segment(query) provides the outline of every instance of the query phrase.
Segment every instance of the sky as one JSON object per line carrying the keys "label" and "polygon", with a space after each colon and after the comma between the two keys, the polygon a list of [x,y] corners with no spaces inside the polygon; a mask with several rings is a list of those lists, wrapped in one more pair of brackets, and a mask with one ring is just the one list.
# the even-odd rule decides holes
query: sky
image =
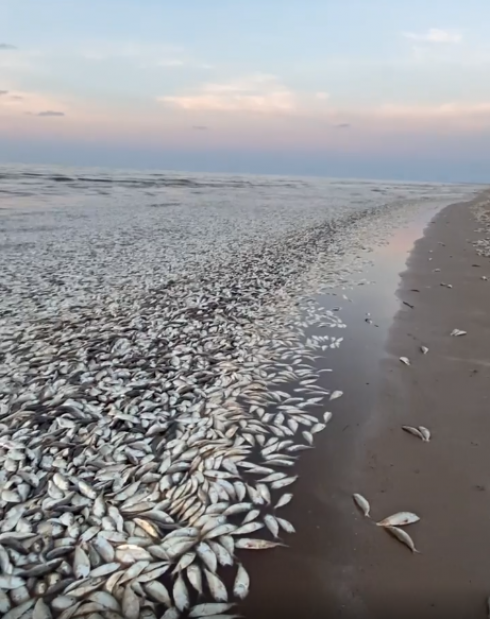
{"label": "sky", "polygon": [[490,182],[490,2],[484,0],[223,0],[0,0],[0,162],[45,163],[199,171],[336,176],[409,180]]}

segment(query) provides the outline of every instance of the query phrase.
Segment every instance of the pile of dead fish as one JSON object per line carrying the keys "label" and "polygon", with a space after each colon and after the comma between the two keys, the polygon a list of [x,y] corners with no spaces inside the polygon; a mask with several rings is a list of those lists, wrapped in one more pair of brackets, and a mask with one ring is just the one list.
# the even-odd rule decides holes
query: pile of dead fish
{"label": "pile of dead fish", "polygon": [[[312,447],[315,434],[324,430],[331,417],[324,402],[342,396],[318,384],[324,370],[314,356],[338,347],[342,339],[324,330],[344,327],[336,311],[321,311],[310,298],[293,305],[283,277],[281,289],[266,260],[278,260],[274,247],[264,255],[254,255],[228,275],[176,279],[161,287],[117,297],[111,292],[91,307],[44,313],[29,321],[4,319],[0,326],[0,613],[8,619],[59,617],[124,618],[231,616],[233,605],[249,593],[249,576],[240,561],[240,551],[266,549],[284,545],[284,536],[295,528],[280,512],[294,497],[290,491],[297,478],[291,471],[301,451]],[[288,252],[299,253],[303,242],[289,238]],[[288,267],[292,278],[298,274],[298,265],[291,261]],[[231,583],[221,575],[223,570],[233,571]]]}
{"label": "pile of dead fish", "polygon": [[[322,386],[326,350],[337,349],[343,338],[329,330],[345,328],[336,310],[321,309],[313,296],[327,280],[338,281],[350,272],[337,266],[346,263],[346,238],[353,247],[382,230],[374,212],[349,217],[347,232],[331,222],[312,225],[254,244],[229,243],[224,253],[217,244],[208,243],[208,261],[202,260],[199,241],[204,229],[190,236],[186,259],[186,226],[169,228],[167,254],[159,253],[166,240],[143,243],[150,231],[120,227],[114,214],[114,235],[101,240],[97,219],[110,215],[96,212],[82,244],[46,243],[37,263],[35,247],[9,248],[8,276],[0,279],[8,289],[0,299],[0,611],[6,619],[34,619],[83,617],[117,619],[237,616],[234,605],[248,594],[249,580],[241,551],[280,547],[294,527],[280,512],[294,498],[290,490],[297,478],[292,470],[301,451],[312,448],[316,434],[325,429],[332,416],[325,403],[343,395]],[[179,246],[185,247],[177,265],[171,258]]]}

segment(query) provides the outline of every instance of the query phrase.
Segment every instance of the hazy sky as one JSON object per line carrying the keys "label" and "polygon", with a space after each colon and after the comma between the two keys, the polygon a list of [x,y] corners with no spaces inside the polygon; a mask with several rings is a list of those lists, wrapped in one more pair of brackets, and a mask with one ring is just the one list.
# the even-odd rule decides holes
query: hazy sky
{"label": "hazy sky", "polygon": [[490,2],[486,0],[151,0],[0,0],[0,161],[125,166],[143,168],[304,174],[411,179],[490,181]]}

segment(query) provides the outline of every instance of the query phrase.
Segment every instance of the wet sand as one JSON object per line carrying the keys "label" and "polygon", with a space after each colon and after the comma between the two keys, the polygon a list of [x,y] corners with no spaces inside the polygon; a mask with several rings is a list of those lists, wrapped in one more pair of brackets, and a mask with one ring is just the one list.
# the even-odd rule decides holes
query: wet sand
{"label": "wet sand", "polygon": [[[371,296],[376,286],[352,293],[353,305],[347,309],[345,340],[334,366],[335,387],[345,390],[345,397],[331,403],[332,425],[315,449],[302,455],[298,468],[299,479],[293,503],[278,514],[293,521],[298,533],[287,540],[291,547],[268,553],[252,553],[244,559],[253,576],[251,596],[242,607],[246,617],[330,617],[380,619],[397,617],[486,618],[486,599],[490,594],[490,284],[480,277],[490,275],[490,259],[478,257],[471,242],[483,236],[468,204],[448,206],[435,217],[413,249],[405,269],[392,291],[395,257],[382,257],[379,268],[386,270],[386,281],[378,283],[378,292],[385,291],[381,304]],[[360,514],[352,503],[352,492],[360,492],[369,499],[375,520],[404,509],[418,513],[422,521],[407,528],[421,553],[416,555]],[[401,431],[402,425],[426,425],[434,436],[428,444]],[[455,327],[469,333],[460,339],[448,336]],[[409,368],[399,361],[399,356],[406,356],[413,362]],[[364,321],[365,312],[370,310],[375,326]],[[428,355],[422,355],[420,345],[429,347]]]}

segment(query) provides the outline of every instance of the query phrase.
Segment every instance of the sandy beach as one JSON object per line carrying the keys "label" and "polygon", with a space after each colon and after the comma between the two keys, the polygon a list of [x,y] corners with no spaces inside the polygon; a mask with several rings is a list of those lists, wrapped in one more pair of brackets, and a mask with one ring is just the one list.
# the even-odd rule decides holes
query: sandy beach
{"label": "sandy beach", "polygon": [[[375,331],[368,325],[363,349],[350,359],[348,347],[342,352],[344,373],[349,372],[345,387],[353,380],[357,387],[335,406],[337,422],[315,451],[305,455],[300,464],[300,478],[309,480],[298,487],[297,501],[287,517],[300,522],[290,551],[278,551],[253,563],[257,576],[245,615],[257,617],[364,617],[368,619],[423,616],[438,618],[485,617],[489,588],[490,556],[487,549],[490,540],[489,511],[490,428],[489,405],[490,280],[490,260],[475,253],[474,241],[490,236],[476,220],[471,207],[482,202],[481,198],[472,203],[452,204],[433,218],[411,252],[394,298],[399,310],[393,318],[388,310]],[[372,522],[404,510],[415,512],[422,520],[406,528],[421,553],[416,555]],[[358,491],[370,501],[373,520],[365,519],[353,504],[351,494]],[[402,431],[401,425],[429,427],[432,435],[429,444]],[[464,337],[450,337],[454,328],[468,331]],[[410,367],[398,361],[401,355],[410,359]],[[421,345],[430,349],[424,356]]]}
{"label": "sandy beach", "polygon": [[[490,534],[488,516],[490,489],[487,472],[490,468],[490,424],[489,407],[490,363],[489,355],[490,333],[490,282],[481,278],[490,276],[490,260],[475,255],[473,243],[480,235],[475,230],[479,227],[468,205],[453,205],[439,214],[416,245],[401,279],[398,297],[406,303],[397,315],[390,331],[386,357],[381,366],[382,380],[360,463],[358,484],[372,502],[374,518],[381,518],[400,510],[414,511],[421,516],[421,521],[409,528],[421,554],[412,556],[395,541],[359,521],[358,538],[354,558],[356,587],[354,596],[366,606],[365,617],[485,617],[489,587],[490,557],[487,551]],[[431,430],[433,437],[429,444],[400,431],[403,424],[412,426],[425,425]],[[449,337],[453,329],[466,330],[467,336]],[[407,356],[413,364],[408,368],[398,361],[400,356]],[[429,347],[427,355],[421,355],[420,346]]]}

